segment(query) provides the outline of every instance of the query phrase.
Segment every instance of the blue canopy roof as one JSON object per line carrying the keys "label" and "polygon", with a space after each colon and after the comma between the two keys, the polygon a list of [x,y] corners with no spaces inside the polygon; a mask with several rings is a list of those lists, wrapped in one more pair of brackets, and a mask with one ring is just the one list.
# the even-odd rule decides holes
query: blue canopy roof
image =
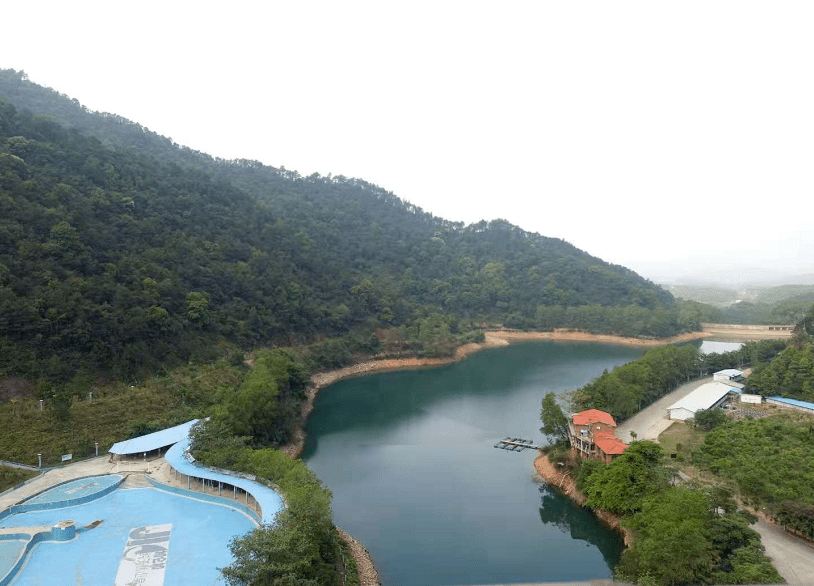
{"label": "blue canopy roof", "polygon": [[119,455],[140,454],[153,451],[176,443],[188,437],[191,427],[200,420],[196,419],[186,423],[132,439],[116,443],[110,448],[109,452],[115,454]]}
{"label": "blue canopy roof", "polygon": [[282,499],[277,492],[245,475],[239,476],[217,472],[199,464],[187,453],[190,441],[189,435],[191,427],[200,420],[196,419],[180,425],[157,432],[114,444],[110,449],[111,453],[120,455],[129,454],[140,454],[173,444],[164,455],[164,459],[176,470],[185,475],[224,483],[235,486],[248,493],[258,502],[262,511],[262,522],[272,523],[276,515],[283,507]]}
{"label": "blue canopy roof", "polygon": [[767,398],[800,407],[814,411],[814,403],[812,403],[794,399],[777,396],[772,396]]}
{"label": "blue canopy roof", "polygon": [[276,515],[283,507],[282,499],[278,493],[266,486],[248,478],[224,474],[210,469],[195,462],[193,458],[187,452],[191,440],[187,437],[170,448],[164,456],[165,460],[175,469],[184,475],[216,481],[235,486],[248,493],[255,499],[262,509],[262,522],[267,523],[272,523]]}

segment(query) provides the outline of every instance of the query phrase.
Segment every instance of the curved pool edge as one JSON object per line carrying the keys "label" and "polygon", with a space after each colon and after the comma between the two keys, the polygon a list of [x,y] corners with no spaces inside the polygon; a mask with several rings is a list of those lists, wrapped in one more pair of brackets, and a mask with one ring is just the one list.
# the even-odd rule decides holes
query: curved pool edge
{"label": "curved pool edge", "polygon": [[69,541],[76,536],[76,529],[71,524],[72,531],[66,531],[66,527],[60,523],[53,526],[0,528],[0,541],[25,541],[15,561],[4,575],[0,575],[0,586],[8,586],[25,563],[34,547],[39,543],[45,541]]}
{"label": "curved pool edge", "polygon": [[[96,474],[75,478],[54,484],[19,501],[0,512],[0,521],[9,516],[19,513],[62,508],[83,504],[104,496],[116,489],[125,480],[125,476],[120,474]],[[47,493],[60,487],[80,481],[102,477],[119,477],[116,481],[92,493],[78,497],[55,501],[37,503],[31,502]]]}

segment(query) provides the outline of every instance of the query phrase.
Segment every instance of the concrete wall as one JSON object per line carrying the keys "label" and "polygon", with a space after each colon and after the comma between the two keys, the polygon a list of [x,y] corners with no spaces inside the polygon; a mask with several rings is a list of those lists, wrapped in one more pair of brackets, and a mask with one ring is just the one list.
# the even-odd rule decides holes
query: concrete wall
{"label": "concrete wall", "polygon": [[684,408],[678,408],[674,409],[668,409],[668,419],[675,420],[685,420],[694,418],[694,413]]}
{"label": "concrete wall", "polygon": [[711,335],[750,339],[781,339],[790,338],[793,334],[794,324],[771,324],[761,325],[735,324],[701,323],[702,331]]}

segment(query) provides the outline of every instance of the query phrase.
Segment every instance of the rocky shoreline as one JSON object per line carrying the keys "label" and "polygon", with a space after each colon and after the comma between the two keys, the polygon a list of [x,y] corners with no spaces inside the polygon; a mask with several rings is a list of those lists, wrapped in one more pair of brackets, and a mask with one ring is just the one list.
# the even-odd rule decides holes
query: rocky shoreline
{"label": "rocky shoreline", "polygon": [[366,548],[359,542],[340,528],[336,527],[337,531],[340,536],[348,545],[357,565],[360,586],[381,586],[379,575]]}

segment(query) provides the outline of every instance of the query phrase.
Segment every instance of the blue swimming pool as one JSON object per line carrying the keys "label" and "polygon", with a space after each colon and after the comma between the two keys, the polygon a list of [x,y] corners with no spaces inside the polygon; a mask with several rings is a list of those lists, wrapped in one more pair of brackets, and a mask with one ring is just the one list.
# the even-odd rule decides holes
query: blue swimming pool
{"label": "blue swimming pool", "polygon": [[[0,528],[51,526],[63,521],[74,521],[76,536],[67,541],[42,541],[34,545],[24,564],[9,584],[16,586],[34,584],[45,586],[62,586],[66,584],[101,585],[124,584],[122,576],[139,579],[144,586],[184,586],[220,584],[219,570],[233,561],[228,546],[233,537],[244,535],[257,525],[247,514],[229,505],[196,499],[194,494],[178,494],[155,488],[114,488],[98,498],[78,505],[12,514],[0,521]],[[59,486],[59,493],[80,496],[88,491],[104,488],[115,481],[107,477],[97,477],[101,480],[82,479],[74,484]],[[42,502],[60,501],[60,495],[44,493],[38,499]],[[9,543],[3,548],[9,556],[15,546]]]}

